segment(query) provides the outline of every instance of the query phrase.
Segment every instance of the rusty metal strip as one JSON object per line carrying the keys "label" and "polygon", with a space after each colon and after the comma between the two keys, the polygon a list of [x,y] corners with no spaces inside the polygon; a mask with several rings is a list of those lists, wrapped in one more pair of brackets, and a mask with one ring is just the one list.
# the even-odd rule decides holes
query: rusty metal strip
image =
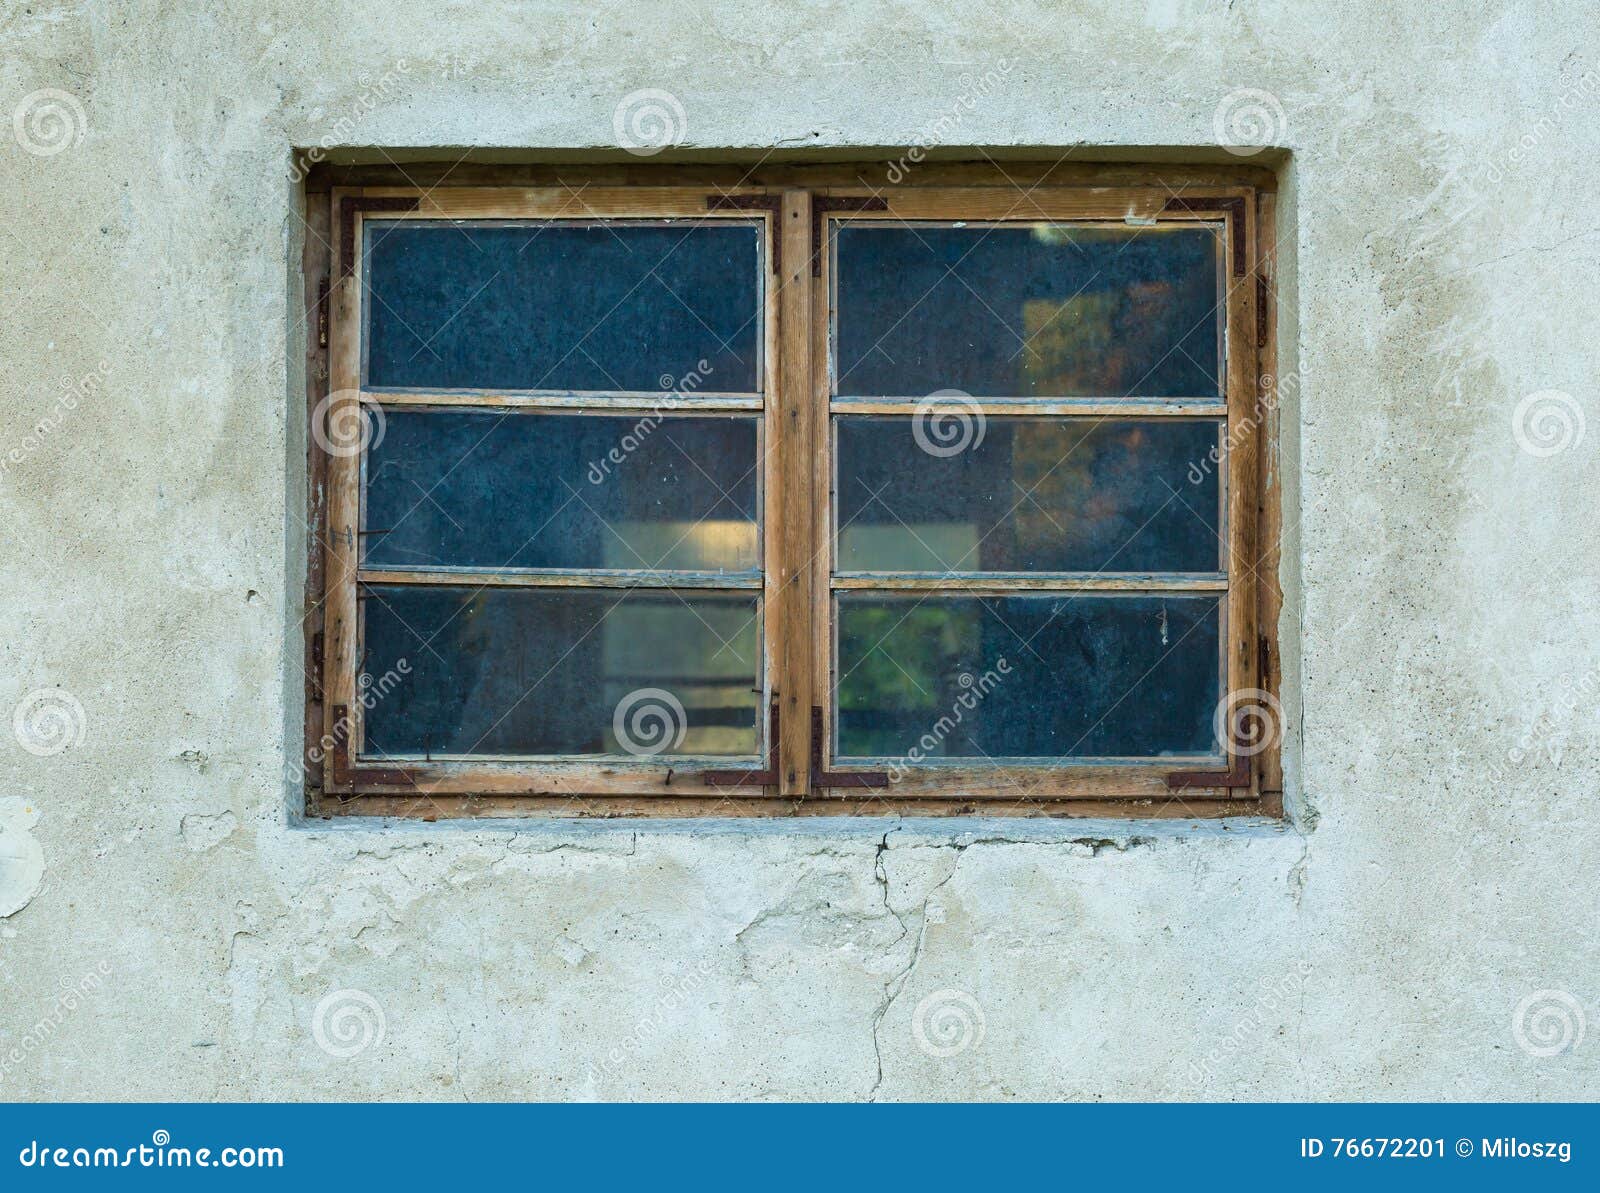
{"label": "rusty metal strip", "polygon": [[1231,761],[1231,769],[1227,771],[1183,771],[1170,773],[1166,777],[1166,783],[1169,789],[1207,788],[1249,788],[1252,782],[1248,757],[1234,756]]}
{"label": "rusty metal strip", "polygon": [[[379,767],[355,767],[351,766],[348,732],[337,737],[330,753],[328,773],[331,786],[349,791],[364,785],[417,786],[414,777],[403,769]],[[334,725],[350,725],[348,705],[340,704],[332,708]]]}
{"label": "rusty metal strip", "polygon": [[826,771],[825,766],[823,740],[823,720],[821,707],[813,706],[811,713],[811,782],[814,787],[829,788],[842,788],[849,787],[872,788],[887,787],[889,783],[887,772],[855,771]]}
{"label": "rusty metal strip", "polygon": [[1236,279],[1243,279],[1246,274],[1245,218],[1246,212],[1246,201],[1242,196],[1229,197],[1169,198],[1163,207],[1167,211],[1185,211],[1194,213],[1221,212],[1231,220],[1229,235],[1232,247],[1232,276]]}
{"label": "rusty metal strip", "polygon": [[813,278],[820,276],[823,247],[823,228],[825,214],[832,211],[888,211],[887,200],[881,197],[833,196],[816,196],[812,199],[811,228],[811,242],[812,246],[811,269]]}
{"label": "rusty metal strip", "polygon": [[769,709],[769,732],[768,755],[766,766],[761,769],[738,771],[720,770],[704,771],[701,777],[703,782],[711,786],[758,786],[773,785],[779,783],[778,772],[779,730],[780,718],[778,701],[773,700]]}
{"label": "rusty metal strip", "polygon": [[759,210],[771,213],[771,267],[774,275],[781,275],[782,247],[782,229],[780,219],[783,198],[779,195],[760,194],[748,195],[732,195],[720,194],[706,197],[707,210]]}
{"label": "rusty metal strip", "polygon": [[340,278],[349,277],[353,271],[356,253],[354,242],[356,215],[379,212],[411,212],[419,209],[420,201],[417,197],[373,197],[355,196],[343,198],[340,205],[341,242],[340,247]]}

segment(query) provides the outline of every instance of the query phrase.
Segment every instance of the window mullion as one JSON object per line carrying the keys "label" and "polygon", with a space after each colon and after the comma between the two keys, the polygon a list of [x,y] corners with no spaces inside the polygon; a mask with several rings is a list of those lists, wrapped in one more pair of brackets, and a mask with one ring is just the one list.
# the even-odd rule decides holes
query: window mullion
{"label": "window mullion", "polygon": [[772,655],[773,699],[779,704],[778,795],[797,797],[807,795],[811,784],[809,760],[810,711],[815,702],[812,644],[826,622],[814,622],[815,562],[825,541],[817,535],[815,482],[816,444],[813,394],[821,367],[813,358],[814,285],[809,271],[811,195],[803,190],[785,190],[772,235],[781,241],[782,272],[776,274],[768,306],[773,384],[769,386],[767,524],[770,545],[767,570],[767,609],[775,640]]}

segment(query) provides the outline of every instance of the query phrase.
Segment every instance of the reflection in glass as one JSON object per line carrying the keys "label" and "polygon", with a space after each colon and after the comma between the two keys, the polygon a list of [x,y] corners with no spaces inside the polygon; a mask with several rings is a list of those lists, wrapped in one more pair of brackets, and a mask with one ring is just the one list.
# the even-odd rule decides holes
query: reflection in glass
{"label": "reflection in glass", "polygon": [[367,343],[366,384],[371,387],[616,391],[656,391],[671,387],[742,393],[757,392],[761,304],[758,231],[752,224],[700,223],[669,224],[525,221],[509,225],[436,221],[369,221],[365,239]]}
{"label": "reflection in glass", "polygon": [[1116,228],[1039,224],[944,226],[858,223],[844,224],[837,233],[837,394],[922,396],[946,388],[979,396],[1209,397],[1221,394],[1219,334],[1222,318],[1218,237],[1210,228]]}
{"label": "reflection in glass", "polygon": [[1153,572],[1214,571],[1220,568],[1219,471],[1211,456],[1219,449],[1219,421],[1113,420],[1016,417],[989,418],[983,437],[957,453],[943,457],[920,450],[911,417],[843,417],[836,419],[838,452],[838,569],[846,571],[1068,571]]}
{"label": "reflection in glass", "polygon": [[[607,589],[420,587],[374,585],[365,590],[363,687],[382,694],[365,712],[367,755],[505,754],[510,755],[756,755],[761,651],[757,597],[752,594]],[[632,724],[632,751],[617,731]],[[399,676],[398,682],[380,682],[386,672]]]}
{"label": "reflection in glass", "polygon": [[1211,719],[1221,692],[1221,598],[1206,596],[1015,595],[976,597],[841,593],[838,598],[837,706],[839,756],[904,758],[915,748],[923,758],[967,759],[1125,757],[1216,753]]}
{"label": "reflection in glass", "polygon": [[382,437],[368,450],[365,501],[365,565],[401,569],[439,566],[737,571],[757,569],[757,435],[755,418],[671,416],[642,412],[621,416],[565,415],[525,412],[423,411],[389,408]]}

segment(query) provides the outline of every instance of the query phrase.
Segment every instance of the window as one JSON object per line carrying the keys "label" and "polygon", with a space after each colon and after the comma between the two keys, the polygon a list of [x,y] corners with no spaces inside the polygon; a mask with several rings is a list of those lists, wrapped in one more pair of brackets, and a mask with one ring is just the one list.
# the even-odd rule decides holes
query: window
{"label": "window", "polygon": [[308,789],[321,812],[618,815],[872,813],[1213,815],[1278,811],[1276,503],[1264,456],[1273,436],[1268,243],[1272,194],[1255,175],[1162,175],[1111,168],[1072,175],[927,166],[916,185],[845,167],[548,177],[529,187],[334,186],[311,205],[328,244],[307,249],[322,331],[311,348],[312,604],[308,653]]}

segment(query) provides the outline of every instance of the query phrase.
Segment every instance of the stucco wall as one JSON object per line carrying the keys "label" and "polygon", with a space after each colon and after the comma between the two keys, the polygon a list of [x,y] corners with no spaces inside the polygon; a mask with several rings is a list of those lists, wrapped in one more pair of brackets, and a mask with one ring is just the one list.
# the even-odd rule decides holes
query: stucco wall
{"label": "stucco wall", "polygon": [[[0,278],[4,278],[0,711],[17,714],[0,744],[0,1097],[1586,1097],[1598,1089],[1596,912],[1599,640],[1595,396],[1600,317],[1593,196],[1600,187],[1600,22],[1591,6],[1147,3],[565,4],[12,3],[0,10]],[[683,103],[688,148],[914,145],[1001,59],[1013,64],[945,139],[980,147],[1206,147],[1239,134],[1278,145],[1284,184],[1282,350],[1300,372],[1285,427],[1291,824],[943,822],[298,826],[283,775],[297,744],[301,557],[299,235],[290,146],[603,148],[624,95],[664,87]]]}

